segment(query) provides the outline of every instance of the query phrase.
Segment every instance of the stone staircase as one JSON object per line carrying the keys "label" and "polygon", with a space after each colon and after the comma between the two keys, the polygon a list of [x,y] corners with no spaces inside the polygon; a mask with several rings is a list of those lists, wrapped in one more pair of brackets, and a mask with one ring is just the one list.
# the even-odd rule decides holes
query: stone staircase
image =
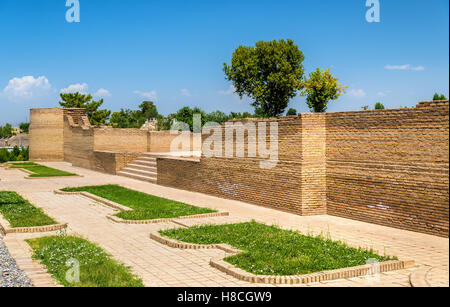
{"label": "stone staircase", "polygon": [[120,170],[117,175],[131,178],[152,183],[157,183],[157,170],[156,157],[150,153],[143,153],[139,158],[133,161],[125,167]]}

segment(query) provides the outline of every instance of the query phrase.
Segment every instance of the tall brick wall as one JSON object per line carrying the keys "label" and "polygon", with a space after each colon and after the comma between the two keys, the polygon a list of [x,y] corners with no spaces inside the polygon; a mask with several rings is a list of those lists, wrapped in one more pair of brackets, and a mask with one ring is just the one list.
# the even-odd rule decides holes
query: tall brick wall
{"label": "tall brick wall", "polygon": [[334,113],[327,114],[326,122],[327,126],[326,148],[327,162],[327,202],[328,214],[415,231],[419,231],[448,237],[449,223],[449,102],[432,105],[428,103],[420,104],[416,109],[385,110],[356,112]]}
{"label": "tall brick wall", "polygon": [[148,131],[137,129],[117,129],[110,127],[102,127],[100,128],[94,128],[94,134],[95,150],[100,151],[130,152],[146,152],[148,147],[147,138]]}
{"label": "tall brick wall", "polygon": [[[192,161],[158,158],[158,184],[205,193],[225,198],[234,199],[304,215],[329,214],[394,227],[448,237],[449,206],[448,202],[449,182],[449,102],[426,102],[413,109],[387,110],[317,114],[303,114],[276,120],[279,126],[279,161],[277,167],[268,170],[259,168],[259,160],[250,158],[210,158],[203,156],[200,161]],[[248,152],[249,139],[246,134],[244,151]]]}
{"label": "tall brick wall", "polygon": [[63,109],[30,109],[30,160],[57,161],[62,161],[64,158],[64,134]]}
{"label": "tall brick wall", "polygon": [[[148,143],[147,151],[149,152],[158,153],[171,152],[171,146],[172,142],[176,140],[180,133],[172,133],[169,131],[149,131],[148,134],[147,145]],[[194,151],[201,151],[201,144],[197,145],[194,141],[194,133],[189,135],[191,149]],[[183,151],[180,145],[176,151]]]}
{"label": "tall brick wall", "polygon": [[[244,157],[240,158],[236,157],[236,132],[233,147],[233,158],[221,157],[209,157],[203,156],[199,162],[181,160],[177,161],[172,158],[158,158],[158,184],[205,193],[221,197],[238,200],[303,215],[326,214],[325,157],[325,116],[302,115],[270,120],[246,120],[242,123],[253,123],[258,128],[258,122],[266,123],[267,142],[269,146],[269,139],[270,123],[278,123],[278,133],[279,161],[274,168],[265,169],[260,167],[260,163],[263,159],[248,156],[249,145],[256,141],[249,138],[248,132],[244,134]],[[225,131],[222,135],[222,155],[225,156]],[[211,135],[203,135],[204,140]]]}

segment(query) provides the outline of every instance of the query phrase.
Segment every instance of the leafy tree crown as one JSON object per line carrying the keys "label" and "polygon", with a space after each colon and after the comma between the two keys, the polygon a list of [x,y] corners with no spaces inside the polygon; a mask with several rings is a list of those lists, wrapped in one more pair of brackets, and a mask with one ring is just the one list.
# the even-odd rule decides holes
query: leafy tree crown
{"label": "leafy tree crown", "polygon": [[304,68],[302,64],[304,56],[297,46],[292,40],[282,40],[276,41],[261,41],[256,43],[255,47],[241,46],[234,51],[230,65],[224,63],[223,69],[228,80],[233,82],[236,92],[241,98],[246,95],[253,99],[252,107],[255,107],[255,112],[260,116],[268,117],[281,115],[288,105],[289,101],[297,95],[297,91],[301,89]]}
{"label": "leafy tree crown", "polygon": [[307,96],[306,101],[310,109],[314,112],[326,112],[328,105],[328,101],[338,99],[341,95],[345,93],[347,87],[344,86],[339,83],[337,78],[333,77],[329,69],[323,70],[317,68],[314,72],[310,73],[309,78],[304,79],[304,88],[301,94],[303,96]]}

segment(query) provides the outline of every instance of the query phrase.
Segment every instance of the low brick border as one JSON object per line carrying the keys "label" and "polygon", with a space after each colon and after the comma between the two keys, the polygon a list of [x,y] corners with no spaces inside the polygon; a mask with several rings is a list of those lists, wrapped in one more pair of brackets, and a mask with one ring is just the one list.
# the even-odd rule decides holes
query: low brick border
{"label": "low brick border", "polygon": [[[220,259],[211,259],[209,264],[213,267],[225,273],[234,277],[239,280],[253,283],[268,284],[276,285],[281,284],[304,284],[316,282],[327,281],[365,276],[391,271],[399,270],[414,267],[415,261],[389,261],[373,264],[364,265],[348,268],[326,271],[303,275],[283,276],[275,276],[257,275],[247,272],[224,261],[225,257]],[[186,249],[219,249],[231,254],[237,254],[245,252],[235,248],[227,244],[220,244],[204,245],[187,243],[161,236],[158,232],[151,232],[150,238],[160,243],[173,248]]]}
{"label": "low brick border", "polygon": [[[65,229],[68,227],[68,223],[60,224],[49,225],[29,227],[17,227],[13,228],[7,220],[3,218],[3,217],[0,213],[0,234],[4,236],[8,234],[17,233],[36,233],[56,231],[60,230]],[[26,198],[19,194],[23,199],[27,199]],[[31,202],[27,200],[30,204],[31,204]]]}
{"label": "low brick border", "polygon": [[56,231],[60,230],[65,229],[68,227],[68,223],[42,226],[28,227],[20,227],[14,228],[10,227],[10,224],[3,218],[1,214],[0,215],[0,232],[4,237],[8,234],[17,233],[36,233],[47,232]]}
{"label": "low brick border", "polygon": [[[225,216],[229,216],[229,212],[215,212],[213,213],[202,214],[196,215],[185,216],[170,218],[166,218],[147,220],[125,220],[116,216],[112,215],[107,215],[108,219],[116,223],[135,225],[149,224],[162,223],[172,222],[178,219],[197,219],[213,217]],[[55,190],[54,193],[61,195],[80,195],[91,199],[101,203],[114,209],[122,211],[132,211],[133,209],[97,196],[88,192],[83,191],[77,192],[67,192],[59,190]]]}
{"label": "low brick border", "polygon": [[431,286],[427,280],[427,274],[434,268],[430,266],[424,266],[420,267],[411,273],[409,277],[410,279],[410,283],[412,287],[431,287]]}

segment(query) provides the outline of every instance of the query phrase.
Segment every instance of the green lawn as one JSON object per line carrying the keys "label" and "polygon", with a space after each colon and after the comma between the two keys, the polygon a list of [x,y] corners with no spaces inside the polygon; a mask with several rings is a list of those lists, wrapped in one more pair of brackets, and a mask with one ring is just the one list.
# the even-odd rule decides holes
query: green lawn
{"label": "green lawn", "polygon": [[28,177],[55,177],[74,176],[78,176],[75,174],[71,173],[40,165],[33,162],[26,162],[22,163],[14,163],[9,165],[10,168],[18,168],[27,170],[32,172],[32,174]]}
{"label": "green lawn", "polygon": [[26,200],[21,197],[21,196],[14,192],[0,191],[0,213],[10,224],[12,228],[23,227],[33,227],[42,226],[53,225],[57,224],[53,219],[49,217],[39,208],[37,208],[32,205]]}
{"label": "green lawn", "polygon": [[365,265],[368,259],[376,259],[381,262],[389,260],[393,258],[380,256],[369,250],[351,248],[340,242],[335,242],[325,238],[308,236],[292,231],[282,230],[274,226],[269,226],[253,222],[248,223],[221,225],[212,225],[193,227],[187,229],[183,228],[160,231],[161,235],[184,242],[198,244],[213,244],[226,243],[244,251],[244,253],[229,257],[224,260],[248,272],[260,275],[300,275],[335,269]]}
{"label": "green lawn", "polygon": [[85,191],[98,196],[120,204],[133,209],[132,211],[123,211],[115,215],[125,220],[148,220],[164,218],[169,218],[217,212],[213,210],[205,208],[201,208],[170,200],[154,196],[144,193],[132,190],[116,185],[104,185],[102,186],[92,186],[76,188],[66,188],[62,191],[70,192]]}
{"label": "green lawn", "polygon": [[[129,268],[115,261],[98,246],[84,239],[71,236],[51,236],[35,239],[26,240],[34,252],[33,259],[39,260],[45,265],[52,276],[63,285],[67,287],[143,287],[142,280],[132,274]],[[68,271],[74,268],[73,264],[67,260],[76,259],[80,265],[79,278],[79,282],[71,282],[65,279]]]}

